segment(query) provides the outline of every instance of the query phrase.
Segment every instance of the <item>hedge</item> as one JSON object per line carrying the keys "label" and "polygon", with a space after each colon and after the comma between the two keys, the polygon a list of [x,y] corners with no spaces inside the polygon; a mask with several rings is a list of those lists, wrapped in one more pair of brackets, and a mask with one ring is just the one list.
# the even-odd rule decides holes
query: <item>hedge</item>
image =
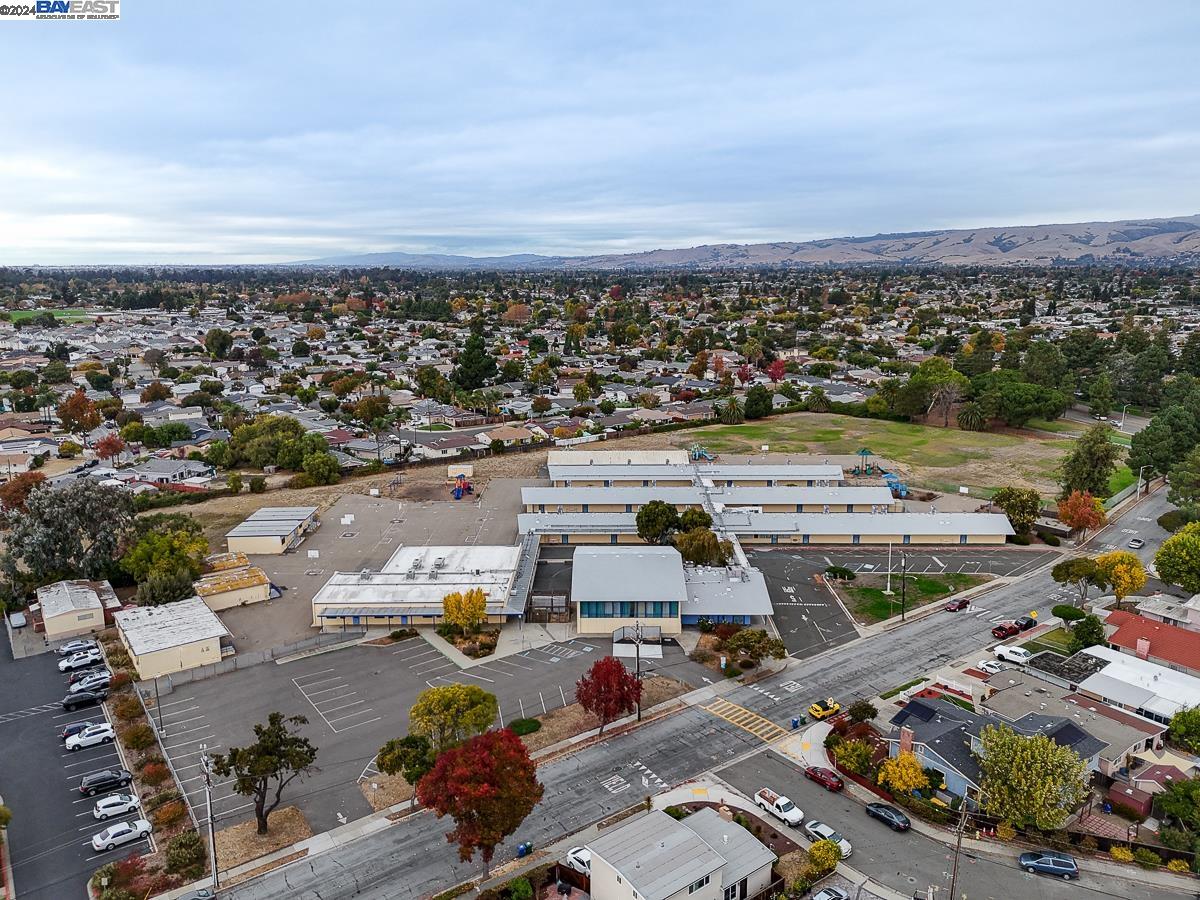
{"label": "hedge", "polygon": [[516,735],[521,736],[531,734],[539,730],[542,726],[540,720],[532,718],[519,718],[510,722],[509,727]]}

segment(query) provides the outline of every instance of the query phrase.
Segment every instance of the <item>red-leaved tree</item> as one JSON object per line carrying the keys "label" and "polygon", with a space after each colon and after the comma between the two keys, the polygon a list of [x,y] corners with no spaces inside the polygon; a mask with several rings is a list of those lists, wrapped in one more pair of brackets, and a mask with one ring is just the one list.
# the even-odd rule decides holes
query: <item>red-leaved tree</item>
{"label": "red-leaved tree", "polygon": [[117,434],[113,433],[106,436],[98,441],[95,447],[96,454],[99,458],[111,460],[126,450],[126,442]]}
{"label": "red-leaved tree", "polygon": [[744,385],[750,381],[754,376],[753,369],[748,365],[744,364],[739,366],[735,373],[739,381]]}
{"label": "red-leaved tree", "polygon": [[617,658],[609,656],[597,660],[584,676],[577,682],[575,694],[577,702],[600,720],[600,734],[608,723],[632,711],[641,699],[642,684]]}
{"label": "red-leaved tree", "polygon": [[95,428],[100,424],[101,418],[93,402],[89,400],[83,390],[79,389],[59,405],[57,409],[57,415],[64,430],[73,433],[85,433]]}
{"label": "red-leaved tree", "polygon": [[456,827],[447,834],[447,841],[458,844],[460,859],[470,861],[477,850],[481,855],[486,878],[497,845],[516,830],[542,798],[543,787],[536,778],[536,768],[523,742],[508,728],[486,732],[440,754],[431,770],[418,781],[415,794],[421,804],[435,811],[438,817],[451,816]]}
{"label": "red-leaved tree", "polygon": [[0,505],[5,511],[12,510],[26,510],[26,505],[29,495],[36,489],[45,483],[46,477],[42,472],[32,471],[17,475],[0,486]]}
{"label": "red-leaved tree", "polygon": [[777,359],[769,364],[766,371],[769,377],[773,383],[778,384],[784,377],[786,373],[786,364],[783,360]]}
{"label": "red-leaved tree", "polygon": [[1075,490],[1068,496],[1058,502],[1059,519],[1074,529],[1082,529],[1084,537],[1089,530],[1101,527],[1106,523],[1107,519],[1101,502],[1088,491]]}

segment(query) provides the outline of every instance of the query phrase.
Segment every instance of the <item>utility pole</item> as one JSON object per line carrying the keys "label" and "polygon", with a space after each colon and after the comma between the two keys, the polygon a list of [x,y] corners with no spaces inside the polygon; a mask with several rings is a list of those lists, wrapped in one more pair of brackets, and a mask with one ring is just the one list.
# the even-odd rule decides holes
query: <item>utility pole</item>
{"label": "utility pole", "polygon": [[951,880],[948,900],[953,900],[956,896],[956,888],[961,847],[967,812],[967,803],[964,797],[957,831],[956,844],[951,876]]}
{"label": "utility pole", "polygon": [[888,547],[887,577],[885,589],[883,592],[885,596],[892,596],[894,592],[893,592],[891,587],[892,565],[892,544],[889,540]]}
{"label": "utility pole", "polygon": [[902,612],[901,614],[902,622],[905,621],[906,607],[906,556],[902,551],[901,558],[901,600]]}
{"label": "utility pole", "polygon": [[[640,648],[642,641],[642,627],[639,619],[635,623],[635,677],[640,687],[641,681],[640,658]],[[642,721],[642,708],[640,692],[639,689],[637,704],[637,721]]]}
{"label": "utility pole", "polygon": [[212,887],[214,894],[218,888],[218,867],[215,840],[215,825],[213,817],[211,792],[212,786],[211,776],[212,772],[212,762],[208,752],[206,744],[201,744],[202,756],[201,761],[205,782],[206,803],[210,849]]}
{"label": "utility pole", "polygon": [[162,714],[162,709],[159,692],[159,680],[157,676],[154,680],[156,708],[158,715],[159,733],[161,737],[166,737],[166,733],[164,728]]}

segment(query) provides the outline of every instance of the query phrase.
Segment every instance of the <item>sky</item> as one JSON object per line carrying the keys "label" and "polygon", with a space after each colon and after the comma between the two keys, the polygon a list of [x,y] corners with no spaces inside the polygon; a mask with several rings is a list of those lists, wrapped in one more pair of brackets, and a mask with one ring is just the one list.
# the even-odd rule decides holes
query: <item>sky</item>
{"label": "sky", "polygon": [[1200,83],[1195,69],[1200,3],[1178,2],[835,3],[721,2],[489,3],[122,0],[120,22],[0,22],[0,82],[8,86],[0,113],[0,264],[259,263],[393,250],[491,255],[510,253],[585,254],[964,227],[1091,221],[1200,214]]}

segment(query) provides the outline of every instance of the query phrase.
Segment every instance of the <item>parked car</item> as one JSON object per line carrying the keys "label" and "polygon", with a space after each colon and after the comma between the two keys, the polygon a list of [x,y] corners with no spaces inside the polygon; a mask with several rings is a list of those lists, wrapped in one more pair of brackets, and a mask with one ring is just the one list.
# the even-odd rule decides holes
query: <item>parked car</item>
{"label": "parked car", "polygon": [[117,823],[108,827],[93,837],[91,842],[94,850],[98,852],[111,850],[118,846],[140,840],[150,835],[152,827],[149,821],[144,819],[138,819],[133,821]]}
{"label": "parked car", "polygon": [[982,660],[976,664],[974,668],[992,674],[996,674],[1004,670],[1003,665],[996,660]]}
{"label": "parked car", "polygon": [[797,827],[803,819],[803,812],[790,799],[772,790],[765,788],[758,791],[754,796],[755,803],[762,809],[770,812],[777,818],[789,825]]}
{"label": "parked car", "polygon": [[804,773],[806,777],[821,785],[831,792],[843,791],[844,783],[841,777],[834,771],[828,768],[816,766],[812,766],[807,768]]}
{"label": "parked car", "polygon": [[1009,662],[1017,663],[1022,665],[1028,663],[1033,654],[1021,647],[1013,645],[998,645],[993,651],[997,658]]}
{"label": "parked car", "polygon": [[1020,854],[1019,861],[1021,867],[1028,873],[1046,874],[1060,877],[1066,880],[1070,880],[1079,876],[1078,866],[1074,858],[1067,854],[1051,851],[1031,851]]}
{"label": "parked car", "polygon": [[591,851],[583,847],[573,847],[568,851],[564,861],[565,865],[575,871],[590,877]]}
{"label": "parked car", "polygon": [[132,777],[126,769],[110,769],[93,773],[82,778],[79,789],[81,793],[87,796],[93,796],[100,792],[116,790],[125,787],[131,783]]}
{"label": "parked car", "polygon": [[112,817],[124,815],[139,809],[139,800],[134,794],[117,793],[102,798],[95,803],[93,810],[93,817],[100,820],[106,820]]}
{"label": "parked car", "polygon": [[875,818],[887,825],[895,831],[907,831],[911,826],[910,821],[906,815],[894,806],[880,802],[874,802],[866,804],[866,812],[868,816]]}
{"label": "parked car", "polygon": [[86,651],[98,649],[98,645],[94,640],[86,639],[78,639],[67,642],[54,651],[61,656],[69,656]]}
{"label": "parked car", "polygon": [[199,888],[178,897],[177,900],[212,900],[215,896],[209,888]]}
{"label": "parked car", "polygon": [[809,715],[815,720],[822,720],[836,715],[840,710],[840,704],[832,698],[828,698],[823,701],[818,701],[811,704],[808,710]]}
{"label": "parked car", "polygon": [[106,689],[110,686],[112,675],[106,671],[97,671],[89,673],[75,682],[70,684],[68,689],[68,693],[76,693],[89,690]]}
{"label": "parked car", "polygon": [[94,725],[95,723],[91,721],[80,721],[65,725],[60,734],[60,739],[64,741],[69,737],[85,729]]}
{"label": "parked car", "polygon": [[111,672],[106,668],[99,669],[95,668],[89,669],[82,669],[71,673],[68,678],[68,685],[73,685],[82,680],[93,676],[102,672],[111,676]]}
{"label": "parked car", "polygon": [[1020,631],[1026,631],[1036,627],[1037,621],[1035,617],[1027,615],[1016,618],[1015,623]]}
{"label": "parked car", "polygon": [[1020,633],[1020,629],[1015,621],[1001,622],[991,629],[991,633],[995,638],[1003,640]]}
{"label": "parked car", "polygon": [[970,604],[969,598],[957,598],[947,603],[944,607],[945,611],[961,611],[967,609]]}
{"label": "parked car", "polygon": [[69,672],[98,665],[104,662],[99,647],[73,654],[61,660],[58,665],[60,672]]}
{"label": "parked car", "polygon": [[836,887],[828,887],[822,889],[812,896],[812,900],[849,900],[849,894],[845,891]]}
{"label": "parked car", "polygon": [[804,824],[804,830],[811,840],[815,841],[822,840],[830,840],[839,846],[843,859],[848,858],[852,852],[852,845],[841,834],[825,823],[814,819]]}
{"label": "parked car", "polygon": [[66,695],[61,702],[63,709],[69,712],[82,707],[97,704],[106,699],[108,695],[108,688],[97,688],[92,690],[84,690]]}
{"label": "parked car", "polygon": [[93,725],[66,739],[65,748],[69,751],[74,751],[110,742],[115,739],[115,733],[111,724],[106,722]]}
{"label": "parked car", "polygon": [[1145,545],[1145,540],[1136,537],[1128,540],[1127,546],[1132,549],[1142,549]]}

